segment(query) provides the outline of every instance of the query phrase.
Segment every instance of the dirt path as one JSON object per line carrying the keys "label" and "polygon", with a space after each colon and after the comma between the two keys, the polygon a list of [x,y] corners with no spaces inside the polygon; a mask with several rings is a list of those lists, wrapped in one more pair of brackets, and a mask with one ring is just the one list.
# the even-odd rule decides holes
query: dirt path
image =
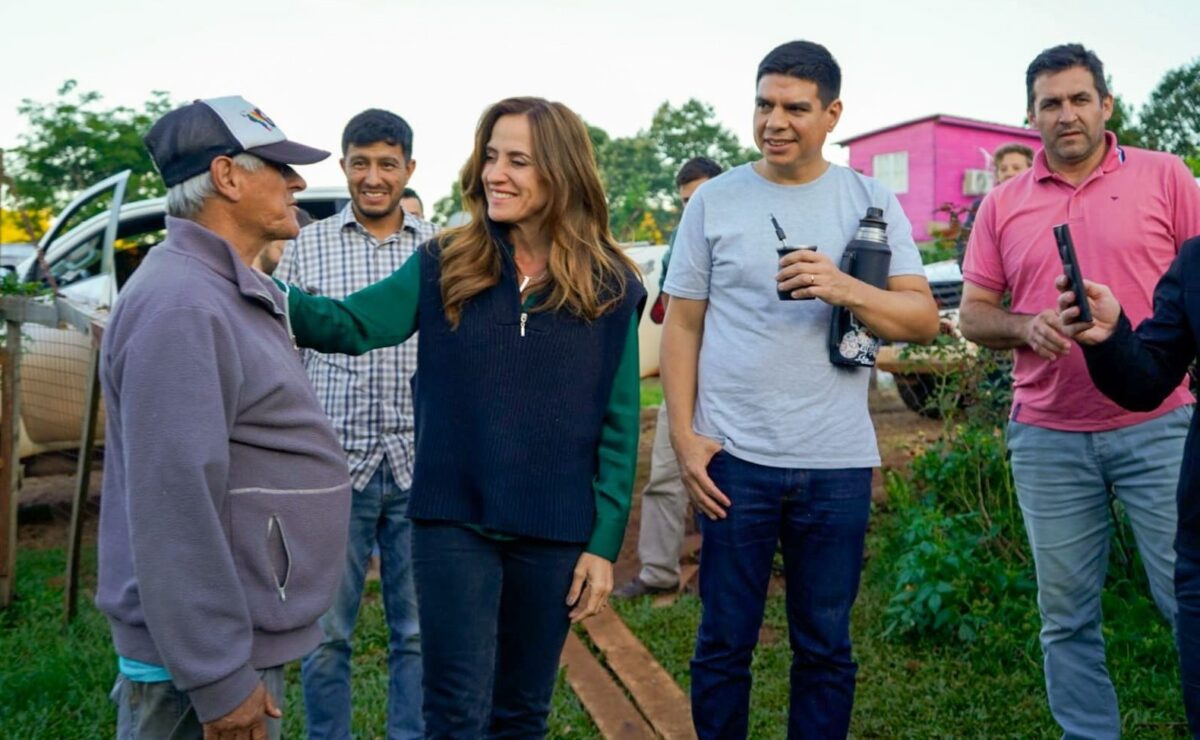
{"label": "dirt path", "polygon": [[[24,476],[21,484],[18,521],[18,549],[67,548],[77,456],[73,453],[46,453],[24,461]],[[84,509],[83,541],[86,548],[95,543],[98,520],[102,473],[98,454],[94,465],[89,490],[89,497]]]}

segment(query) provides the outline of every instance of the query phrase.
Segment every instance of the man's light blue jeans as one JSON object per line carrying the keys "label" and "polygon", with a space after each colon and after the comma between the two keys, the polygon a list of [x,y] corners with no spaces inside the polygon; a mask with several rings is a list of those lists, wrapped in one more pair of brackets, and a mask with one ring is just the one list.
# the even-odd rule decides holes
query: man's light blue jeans
{"label": "man's light blue jeans", "polygon": [[333,604],[319,622],[326,636],[321,644],[302,661],[302,678],[310,738],[348,740],[351,736],[351,691],[350,676],[351,638],[359,611],[369,559],[376,542],[379,546],[382,594],[389,631],[387,725],[388,740],[422,739],[424,733],[421,693],[422,677],[420,635],[411,556],[411,524],[406,514],[410,490],[398,488],[386,458],[363,490],[354,491],[345,571]]}
{"label": "man's light blue jeans", "polygon": [[[177,689],[171,681],[145,682],[133,680],[119,673],[109,698],[119,707],[115,740],[202,740],[203,728],[187,694]],[[286,712],[284,701],[285,695],[284,668],[279,666],[260,671],[261,680],[277,707]],[[266,718],[267,740],[281,740],[282,724],[280,719]]]}
{"label": "man's light blue jeans", "polygon": [[1128,514],[1157,607],[1174,628],[1177,610],[1173,584],[1177,511],[1175,497],[1183,449],[1192,411],[1190,405],[1137,425],[1105,432],[1062,432],[1010,421],[1007,432],[1013,475],[1036,567],[1046,687],[1051,711],[1067,738],[1115,738],[1120,736],[1120,718],[1116,694],[1107,671],[1101,625],[1101,592],[1106,579],[1111,535],[1110,495],[1120,501]]}

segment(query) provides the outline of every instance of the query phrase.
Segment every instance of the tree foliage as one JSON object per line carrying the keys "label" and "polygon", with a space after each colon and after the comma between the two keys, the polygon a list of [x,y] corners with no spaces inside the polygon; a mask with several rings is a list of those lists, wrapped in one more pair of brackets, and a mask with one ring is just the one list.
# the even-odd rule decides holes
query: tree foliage
{"label": "tree foliage", "polygon": [[610,227],[617,239],[632,240],[639,224],[643,222],[644,212],[650,212],[656,221],[666,221],[669,216],[670,193],[663,187],[663,183],[670,175],[657,155],[653,142],[646,136],[640,133],[636,136],[615,138],[607,142],[597,153],[597,159],[608,198],[610,215]]}
{"label": "tree foliage", "polygon": [[452,184],[451,193],[435,202],[431,217],[432,222],[444,227],[448,225],[450,217],[456,213],[462,211],[462,194],[460,182],[456,179]]}
{"label": "tree foliage", "polygon": [[679,213],[676,207],[674,178],[679,167],[691,157],[706,156],[727,168],[758,158],[755,150],[743,148],[735,135],[716,121],[712,106],[692,98],[676,108],[664,101],[655,112],[649,127],[632,136],[612,138],[600,129],[589,127],[609,201],[611,229],[618,239],[660,242],[677,224]]}
{"label": "tree foliage", "polygon": [[[1128,146],[1144,146],[1141,133],[1137,126],[1134,112],[1127,102],[1119,95],[1114,95],[1113,112],[1107,124],[1106,128],[1115,134],[1119,143]],[[1109,79],[1109,90],[1113,88]]]}
{"label": "tree foliage", "polygon": [[1200,57],[1190,63],[1168,71],[1155,88],[1139,115],[1139,127],[1146,146],[1164,151],[1171,152],[1187,160],[1195,172],[1200,173]]}
{"label": "tree foliage", "polygon": [[[1190,63],[1168,71],[1162,78],[1136,116],[1133,110],[1119,95],[1114,97],[1113,113],[1106,127],[1117,135],[1118,143],[1174,153],[1182,158],[1196,175],[1200,177],[1200,57]],[[1108,86],[1112,90],[1111,78]]]}
{"label": "tree foliage", "polygon": [[674,171],[689,159],[698,156],[706,156],[726,168],[758,158],[757,150],[743,148],[735,135],[715,121],[715,112],[711,105],[692,98],[677,108],[673,108],[666,102],[662,103],[654,115],[649,132],[664,163],[672,172],[672,188]]}
{"label": "tree foliage", "polygon": [[163,195],[164,186],[141,139],[155,120],[174,107],[166,92],[154,91],[140,110],[124,106],[103,107],[100,92],[78,90],[76,80],[68,80],[57,90],[57,97],[48,103],[24,99],[17,112],[27,120],[28,128],[19,138],[19,144],[11,153],[8,174],[11,179],[7,205],[20,211],[38,213],[59,210],[81,191],[101,180],[125,169],[134,171],[127,188],[129,200]]}

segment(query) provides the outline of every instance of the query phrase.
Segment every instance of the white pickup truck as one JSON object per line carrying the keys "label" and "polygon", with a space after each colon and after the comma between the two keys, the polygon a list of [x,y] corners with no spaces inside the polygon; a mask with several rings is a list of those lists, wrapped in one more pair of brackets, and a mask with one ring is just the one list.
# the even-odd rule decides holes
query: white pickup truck
{"label": "white pickup truck", "polygon": [[961,269],[954,259],[924,265],[926,274],[942,320],[942,331],[955,337],[961,348],[956,344],[953,350],[944,348],[936,352],[905,352],[903,342],[882,346],[877,356],[876,368],[893,374],[898,393],[908,408],[924,415],[937,417],[939,411],[930,404],[931,394],[936,390],[936,377],[944,375],[969,360],[975,351],[975,345],[962,338],[957,329],[963,282]]}

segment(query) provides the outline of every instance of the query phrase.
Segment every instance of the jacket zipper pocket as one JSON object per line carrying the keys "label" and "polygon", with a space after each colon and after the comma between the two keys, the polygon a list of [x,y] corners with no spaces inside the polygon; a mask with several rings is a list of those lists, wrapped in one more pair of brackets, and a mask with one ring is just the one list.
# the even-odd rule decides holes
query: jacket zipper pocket
{"label": "jacket zipper pocket", "polygon": [[[268,555],[272,574],[281,602],[286,602],[286,589],[290,576],[292,562],[282,523],[277,514],[272,514],[268,521],[267,535]],[[286,563],[282,581],[281,581],[273,560],[270,556],[271,543],[276,530],[278,530],[278,539]]]}

